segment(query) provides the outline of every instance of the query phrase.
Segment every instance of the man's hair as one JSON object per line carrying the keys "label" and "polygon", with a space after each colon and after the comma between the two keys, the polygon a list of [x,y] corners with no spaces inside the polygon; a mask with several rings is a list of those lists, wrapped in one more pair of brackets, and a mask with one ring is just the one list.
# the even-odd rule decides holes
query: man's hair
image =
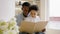
{"label": "man's hair", "polygon": [[38,11],[38,6],[36,5],[32,5],[31,7],[30,5],[29,12],[32,10]]}
{"label": "man's hair", "polygon": [[24,6],[25,6],[29,7],[30,5],[30,3],[29,2],[25,2],[21,5]]}

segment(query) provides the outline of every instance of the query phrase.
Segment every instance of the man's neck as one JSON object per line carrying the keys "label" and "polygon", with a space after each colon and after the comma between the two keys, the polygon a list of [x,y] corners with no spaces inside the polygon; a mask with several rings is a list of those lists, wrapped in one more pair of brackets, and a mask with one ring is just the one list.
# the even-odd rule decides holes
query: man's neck
{"label": "man's neck", "polygon": [[23,16],[26,17],[28,16],[24,15],[24,13],[23,12]]}

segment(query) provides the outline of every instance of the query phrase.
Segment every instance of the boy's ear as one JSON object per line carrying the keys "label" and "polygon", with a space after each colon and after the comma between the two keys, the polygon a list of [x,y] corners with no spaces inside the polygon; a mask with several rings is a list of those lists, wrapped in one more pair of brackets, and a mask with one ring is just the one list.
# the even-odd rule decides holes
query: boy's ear
{"label": "boy's ear", "polygon": [[22,10],[24,9],[22,8],[21,8]]}
{"label": "boy's ear", "polygon": [[37,16],[39,16],[39,13],[37,11]]}

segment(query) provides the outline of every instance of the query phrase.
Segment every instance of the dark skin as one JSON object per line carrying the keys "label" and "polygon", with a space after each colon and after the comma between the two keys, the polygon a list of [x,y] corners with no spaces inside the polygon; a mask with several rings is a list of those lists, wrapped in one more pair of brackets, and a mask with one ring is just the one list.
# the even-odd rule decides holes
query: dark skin
{"label": "dark skin", "polygon": [[25,6],[22,7],[23,13],[23,14],[26,18],[27,17],[29,9],[29,7]]}

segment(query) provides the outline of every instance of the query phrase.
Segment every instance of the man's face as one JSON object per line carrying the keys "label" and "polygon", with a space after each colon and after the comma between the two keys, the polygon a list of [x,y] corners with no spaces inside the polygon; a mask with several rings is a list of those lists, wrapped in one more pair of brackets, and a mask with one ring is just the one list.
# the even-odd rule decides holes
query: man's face
{"label": "man's face", "polygon": [[24,15],[28,16],[26,15],[28,15],[29,7],[25,6],[22,7],[22,8]]}

